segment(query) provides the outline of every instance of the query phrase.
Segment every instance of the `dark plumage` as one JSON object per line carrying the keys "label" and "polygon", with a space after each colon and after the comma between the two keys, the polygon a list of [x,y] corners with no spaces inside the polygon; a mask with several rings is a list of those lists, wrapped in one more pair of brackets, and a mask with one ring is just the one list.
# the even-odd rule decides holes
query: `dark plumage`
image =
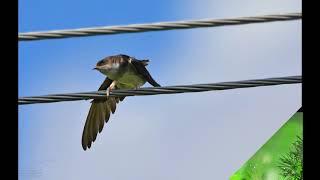
{"label": "dark plumage", "polygon": [[[154,86],[160,86],[152,77],[146,68],[148,64],[149,60],[138,60],[132,57],[126,55],[120,54],[121,55],[109,56],[99,61],[96,65],[95,69],[107,76],[106,78],[99,88],[99,90],[107,90],[107,95],[113,89],[135,89],[140,87],[147,82]],[[82,146],[84,150],[91,147],[92,143],[96,140],[97,134],[101,132],[103,128],[105,122],[108,122],[111,113],[113,114],[116,109],[116,104],[124,100],[125,97],[111,97],[109,95],[107,99],[97,99],[93,100],[87,117],[82,136]]]}

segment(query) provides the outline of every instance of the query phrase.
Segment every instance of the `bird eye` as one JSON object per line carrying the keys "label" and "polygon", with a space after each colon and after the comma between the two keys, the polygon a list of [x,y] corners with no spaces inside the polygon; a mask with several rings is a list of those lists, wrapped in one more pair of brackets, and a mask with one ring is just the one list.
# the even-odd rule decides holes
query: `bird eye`
{"label": "bird eye", "polygon": [[100,60],[97,64],[97,66],[99,66],[103,64],[103,60]]}

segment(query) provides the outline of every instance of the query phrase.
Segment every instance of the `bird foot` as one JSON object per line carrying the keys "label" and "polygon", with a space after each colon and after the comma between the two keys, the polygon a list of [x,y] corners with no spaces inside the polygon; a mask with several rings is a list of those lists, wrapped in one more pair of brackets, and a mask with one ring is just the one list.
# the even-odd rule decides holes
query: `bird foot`
{"label": "bird foot", "polygon": [[111,90],[112,92],[112,88],[108,87],[110,88],[107,88],[106,93],[107,99],[110,95]]}
{"label": "bird foot", "polygon": [[110,88],[107,88],[106,92],[106,96],[109,97],[110,96],[110,92],[115,88],[116,82],[117,81],[113,81],[113,83],[108,87]]}

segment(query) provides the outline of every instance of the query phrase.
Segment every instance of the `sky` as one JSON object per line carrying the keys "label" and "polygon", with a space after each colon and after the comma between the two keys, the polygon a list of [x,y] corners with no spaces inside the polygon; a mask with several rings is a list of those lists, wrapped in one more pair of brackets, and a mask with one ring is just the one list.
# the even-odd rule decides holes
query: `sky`
{"label": "sky", "polygon": [[[301,106],[301,84],[286,85],[182,94],[152,96],[130,97],[118,105],[117,110],[96,140],[90,150],[84,151],[81,146],[81,136],[90,103],[86,101],[65,102],[19,106],[19,179],[43,179],[47,180],[60,179],[114,179],[118,180],[145,179],[227,179],[267,141]],[[121,53],[130,55],[140,59],[151,59],[148,69],[156,81],[162,85],[173,85],[218,82],[301,75],[301,20],[232,26],[113,35],[24,42],[19,42],[19,97],[26,96],[89,91],[96,90],[105,77],[92,69],[97,61],[107,56]],[[61,1],[19,0],[19,32],[23,32],[114,25],[210,18],[223,18],[296,12],[301,12],[301,0],[263,0],[259,1],[245,0],[215,0],[137,1],[121,0]]]}

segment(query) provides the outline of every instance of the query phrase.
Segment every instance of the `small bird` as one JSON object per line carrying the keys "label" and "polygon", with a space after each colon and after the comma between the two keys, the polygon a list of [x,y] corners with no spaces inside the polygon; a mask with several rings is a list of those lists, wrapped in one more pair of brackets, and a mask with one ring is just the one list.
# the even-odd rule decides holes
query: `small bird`
{"label": "small bird", "polygon": [[125,97],[113,97],[109,96],[110,92],[114,89],[136,89],[142,86],[147,82],[156,87],[161,87],[152,77],[146,68],[150,60],[139,60],[124,54],[118,54],[120,55],[109,56],[99,61],[93,69],[98,71],[107,76],[104,81],[101,85],[98,90],[106,90],[107,98],[105,99],[96,99],[91,102],[91,106],[88,113],[83,132],[82,137],[82,146],[84,150],[91,147],[91,145],[96,139],[97,134],[101,132],[103,128],[105,122],[107,123],[110,117],[110,111],[113,115],[116,109],[116,104],[124,100]]}

